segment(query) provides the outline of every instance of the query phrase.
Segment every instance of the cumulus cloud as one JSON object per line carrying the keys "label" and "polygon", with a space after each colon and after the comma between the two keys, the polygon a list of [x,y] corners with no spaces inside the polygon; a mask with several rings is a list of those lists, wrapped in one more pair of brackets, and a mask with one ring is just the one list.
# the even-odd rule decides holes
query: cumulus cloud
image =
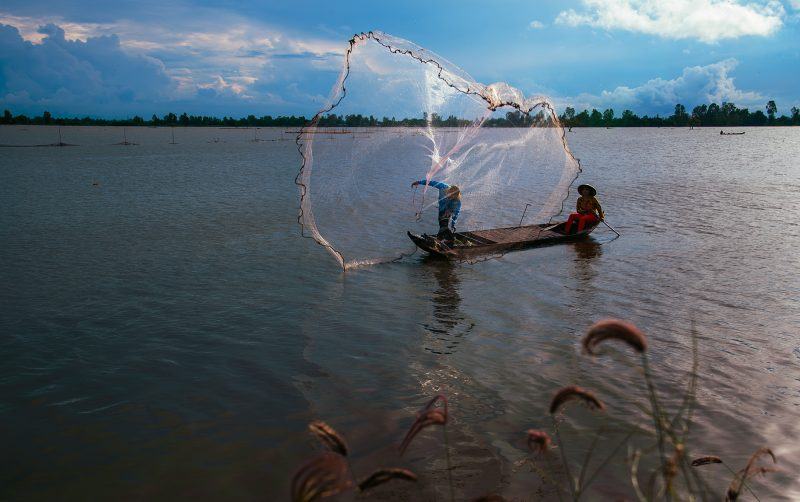
{"label": "cumulus cloud", "polygon": [[325,91],[336,79],[309,77],[315,73],[338,73],[346,43],[315,37],[295,37],[241,16],[215,10],[174,17],[169,25],[125,18],[105,23],[78,23],[50,16],[33,18],[0,13],[0,102],[17,112],[40,113],[44,107],[55,113],[116,115],[170,111],[176,103],[195,113],[278,113],[301,110],[316,111],[317,102],[290,102],[278,97],[282,95],[303,99],[291,84],[298,84],[311,96]]}
{"label": "cumulus cloud", "polygon": [[731,102],[741,106],[763,105],[766,101],[765,97],[757,92],[738,89],[731,74],[738,64],[736,59],[730,58],[719,62],[703,66],[694,66],[685,68],[680,76],[669,80],[658,78],[652,79],[636,87],[619,86],[612,90],[605,90],[598,94],[582,94],[567,101],[580,108],[615,108],[616,110],[629,109],[642,113],[662,113],[671,112],[675,104],[682,103],[689,108],[697,104]]}
{"label": "cumulus cloud", "polygon": [[708,43],[745,36],[769,36],[782,27],[785,11],[782,4],[776,0],[769,0],[765,2],[741,2],[737,0],[583,0],[584,10],[578,12],[573,9],[560,12],[555,21],[558,24],[570,26],[587,26],[609,30],[617,29],[654,35],[672,39],[696,39]]}
{"label": "cumulus cloud", "polygon": [[38,44],[24,40],[16,27],[0,24],[0,97],[7,106],[20,106],[27,108],[38,105],[50,107],[54,110],[81,111],[127,107],[138,102],[158,100],[170,91],[172,83],[161,61],[142,55],[129,54],[121,49],[119,38],[115,36],[88,37],[86,41],[66,40],[64,30],[56,25],[49,24],[39,28],[38,33],[43,36]]}
{"label": "cumulus cloud", "polygon": [[529,28],[532,29],[541,29],[545,27],[545,26],[542,22],[537,20],[534,20],[529,23]]}

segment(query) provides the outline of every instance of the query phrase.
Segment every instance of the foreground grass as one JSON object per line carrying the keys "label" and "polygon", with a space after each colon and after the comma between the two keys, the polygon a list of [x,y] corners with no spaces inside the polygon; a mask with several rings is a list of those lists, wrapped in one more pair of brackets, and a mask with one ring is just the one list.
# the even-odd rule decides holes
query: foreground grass
{"label": "foreground grass", "polygon": [[[569,418],[567,412],[574,403],[582,404],[597,413],[605,413],[606,405],[592,390],[576,386],[562,387],[551,397],[549,409],[551,429],[528,429],[527,434],[527,454],[518,465],[527,467],[560,500],[581,500],[602,473],[611,467],[619,471],[619,466],[610,464],[626,448],[625,465],[631,491],[640,502],[659,500],[683,500],[698,501],[717,500],[736,501],[744,491],[759,500],[751,484],[754,478],[776,471],[777,459],[770,448],[762,447],[753,453],[744,467],[737,470],[715,455],[693,456],[687,443],[696,403],[698,358],[697,333],[692,329],[693,356],[690,377],[678,408],[672,414],[668,413],[658,393],[650,367],[647,338],[636,326],[625,321],[610,319],[593,324],[581,341],[585,356],[597,357],[601,346],[611,341],[623,344],[632,352],[641,373],[641,391],[647,403],[637,406],[651,423],[632,428],[614,447],[599,454],[597,445],[605,430],[601,427],[594,431],[590,445],[581,459],[568,458],[567,438],[561,432]],[[309,430],[326,448],[298,469],[291,480],[291,500],[308,502],[353,490],[364,493],[391,481],[417,482],[418,475],[404,468],[381,468],[359,480],[353,470],[348,457],[349,452],[345,438],[324,422],[316,421],[309,424]],[[423,429],[441,426],[443,454],[446,463],[449,499],[455,500],[451,456],[447,432],[449,415],[448,402],[444,395],[436,395],[422,408],[400,445],[399,452],[403,455]],[[731,480],[724,494],[714,493],[700,472],[716,465],[728,470]],[[500,495],[484,495],[473,500],[503,501]]]}

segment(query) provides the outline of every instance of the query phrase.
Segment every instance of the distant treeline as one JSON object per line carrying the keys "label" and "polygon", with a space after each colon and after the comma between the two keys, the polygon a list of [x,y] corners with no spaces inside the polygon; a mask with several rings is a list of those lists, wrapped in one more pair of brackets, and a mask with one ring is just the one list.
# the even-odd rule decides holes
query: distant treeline
{"label": "distant treeline", "polygon": [[[617,117],[613,109],[576,112],[574,108],[568,106],[559,119],[565,127],[615,127],[760,126],[781,126],[800,125],[800,109],[793,107],[790,116],[776,116],[778,106],[770,99],[765,108],[766,114],[763,110],[750,111],[746,108],[739,108],[732,103],[701,105],[694,107],[690,114],[682,104],[675,105],[674,114],[667,117],[645,115],[640,117],[630,110],[625,110]],[[125,119],[104,119],[88,117],[72,118],[53,117],[47,110],[40,116],[13,115],[10,110],[5,110],[0,124],[43,125],[106,125],[121,126],[264,127],[302,127],[310,121],[304,116],[267,116],[257,117],[253,114],[241,118],[200,116],[170,113],[161,117],[154,114],[148,121],[139,116]],[[435,113],[430,115],[423,113],[421,118],[404,118],[367,116],[359,114],[342,115],[328,114],[320,118],[319,127],[415,127],[426,126],[429,122],[435,127],[453,127],[469,125],[472,121],[451,115],[444,118]],[[553,122],[541,112],[532,115],[514,111],[505,113],[505,117],[493,117],[484,122],[485,127],[528,127],[532,125],[551,126]]]}
{"label": "distant treeline", "polygon": [[777,108],[775,101],[769,100],[765,108],[766,114],[761,110],[756,110],[752,112],[746,108],[739,108],[733,103],[724,102],[720,105],[714,103],[695,106],[690,114],[682,104],[675,105],[674,114],[667,117],[659,117],[638,116],[630,110],[624,110],[621,116],[617,117],[613,109],[606,109],[602,113],[595,108],[590,112],[586,110],[576,114],[574,108],[567,107],[564,114],[559,117],[562,123],[568,127],[620,127],[677,126],[681,127],[690,126],[779,126],[800,125],[800,110],[796,107],[791,108],[791,116],[776,116]]}

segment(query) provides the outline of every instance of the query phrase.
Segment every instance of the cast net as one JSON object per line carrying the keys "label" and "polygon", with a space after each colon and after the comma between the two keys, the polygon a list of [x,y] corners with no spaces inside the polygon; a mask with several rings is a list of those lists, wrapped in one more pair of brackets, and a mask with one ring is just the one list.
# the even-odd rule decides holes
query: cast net
{"label": "cast net", "polygon": [[435,180],[459,187],[463,198],[457,231],[517,226],[524,209],[529,204],[524,224],[547,222],[563,212],[563,205],[581,166],[571,153],[551,101],[544,97],[528,97],[505,83],[486,85],[474,81],[467,73],[438,56],[410,42],[381,33],[371,32],[354,36],[346,53],[343,69],[329,97],[329,102],[298,135],[297,142],[303,163],[296,179],[301,197],[299,221],[306,236],[312,237],[332,254],[344,268],[396,260],[416,251],[406,232],[436,234],[439,191],[427,185],[410,187],[415,180]]}

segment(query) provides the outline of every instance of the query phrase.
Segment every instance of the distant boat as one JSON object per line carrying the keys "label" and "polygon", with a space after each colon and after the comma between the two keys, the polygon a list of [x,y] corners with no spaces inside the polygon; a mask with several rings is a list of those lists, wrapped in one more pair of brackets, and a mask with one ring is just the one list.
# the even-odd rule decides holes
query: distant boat
{"label": "distant boat", "polygon": [[720,133],[720,135],[743,135],[747,132],[725,132],[721,130]]}

